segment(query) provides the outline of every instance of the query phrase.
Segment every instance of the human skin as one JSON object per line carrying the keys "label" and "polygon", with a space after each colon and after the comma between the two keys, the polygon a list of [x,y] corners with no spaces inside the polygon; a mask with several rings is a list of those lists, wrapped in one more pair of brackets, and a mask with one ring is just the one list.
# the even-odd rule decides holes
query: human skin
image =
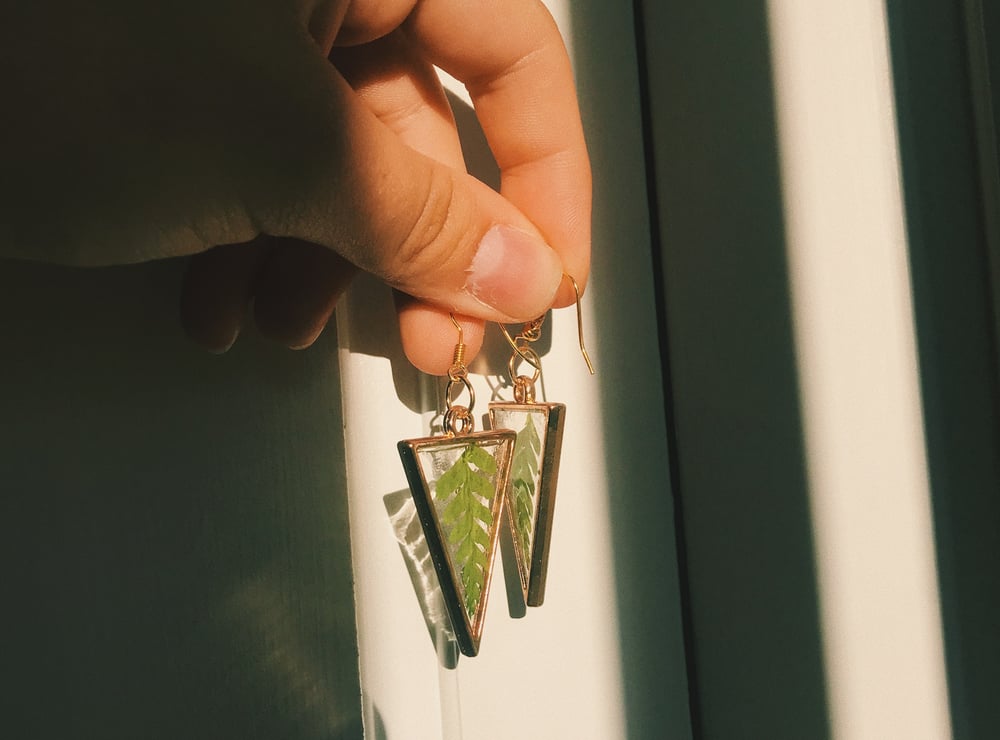
{"label": "human skin", "polygon": [[[524,321],[576,299],[564,273],[584,287],[590,266],[590,171],[567,54],[551,16],[536,0],[99,0],[87,3],[54,0],[46,3],[18,3],[0,13],[0,73],[7,105],[0,121],[3,172],[0,181],[0,256],[86,266],[193,255],[182,290],[180,315],[189,335],[210,349],[221,352],[236,340],[249,302],[260,331],[292,347],[307,347],[319,335],[356,269],[366,270],[396,289],[403,349],[418,368],[438,375],[447,369],[455,339],[450,311],[461,319],[471,356],[481,343],[484,321]],[[432,66],[437,65],[465,83],[502,174],[499,194],[466,173],[451,113]]]}

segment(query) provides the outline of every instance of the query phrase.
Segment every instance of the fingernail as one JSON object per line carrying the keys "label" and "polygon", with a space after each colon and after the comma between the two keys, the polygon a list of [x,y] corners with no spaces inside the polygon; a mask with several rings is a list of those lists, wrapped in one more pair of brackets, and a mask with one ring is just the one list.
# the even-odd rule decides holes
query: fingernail
{"label": "fingernail", "polygon": [[483,237],[469,269],[466,290],[480,302],[516,321],[532,319],[549,308],[560,285],[562,268],[559,258],[550,247],[533,235],[513,227],[498,225],[491,228]]}

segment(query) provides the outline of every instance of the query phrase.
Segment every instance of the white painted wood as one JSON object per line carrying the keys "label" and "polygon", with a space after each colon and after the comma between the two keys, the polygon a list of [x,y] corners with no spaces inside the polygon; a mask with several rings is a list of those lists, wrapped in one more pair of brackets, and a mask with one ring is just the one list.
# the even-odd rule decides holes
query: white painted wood
{"label": "white painted wood", "polygon": [[[394,335],[387,291],[371,283],[354,286],[348,304],[338,309],[353,553],[366,736],[377,738],[503,738],[515,736],[528,724],[534,737],[614,738],[625,737],[615,590],[607,501],[609,490],[600,431],[598,387],[588,374],[576,346],[575,316],[567,311],[555,314],[549,326],[557,338],[544,360],[550,399],[569,402],[546,603],[519,620],[509,617],[502,570],[494,578],[480,656],[459,660],[455,669],[446,666],[428,631],[386,506],[411,505],[395,446],[401,438],[428,436],[432,414],[435,392],[420,400],[418,390],[427,386],[397,353],[392,341],[366,349],[364,337]],[[473,378],[484,412],[490,389],[482,375]],[[415,410],[396,397],[414,391]],[[519,696],[516,708],[508,700]]]}
{"label": "white painted wood", "polygon": [[879,1],[857,0],[823,4],[770,0],[769,9],[792,298],[815,536],[830,710],[835,739],[896,738],[937,740],[950,736],[939,604],[901,190],[884,6]]}

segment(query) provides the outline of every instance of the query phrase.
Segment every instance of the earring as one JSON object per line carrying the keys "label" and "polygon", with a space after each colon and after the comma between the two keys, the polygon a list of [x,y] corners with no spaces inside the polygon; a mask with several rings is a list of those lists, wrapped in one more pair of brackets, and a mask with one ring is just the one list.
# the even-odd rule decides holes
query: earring
{"label": "earring", "polygon": [[[504,325],[498,325],[513,351],[507,365],[514,391],[514,402],[495,401],[489,404],[491,427],[515,430],[516,434],[509,484],[505,490],[507,518],[514,545],[515,558],[523,596],[527,606],[539,606],[543,604],[566,407],[560,403],[540,402],[536,400],[536,386],[542,374],[540,357],[530,345],[541,337],[542,317],[523,325],[518,337],[512,338]],[[591,375],[594,370],[584,344],[579,291],[576,281],[568,276],[575,289],[580,347]],[[522,361],[532,367],[531,376],[519,374],[516,368]]]}
{"label": "earring", "polygon": [[[448,377],[442,435],[398,442],[398,449],[461,652],[469,657],[478,654],[498,541],[501,516],[516,434],[506,428],[476,433],[473,412],[475,397],[464,360],[465,349],[463,329],[452,314],[451,319],[458,331],[458,340]],[[470,398],[466,407],[455,402],[464,390]]]}

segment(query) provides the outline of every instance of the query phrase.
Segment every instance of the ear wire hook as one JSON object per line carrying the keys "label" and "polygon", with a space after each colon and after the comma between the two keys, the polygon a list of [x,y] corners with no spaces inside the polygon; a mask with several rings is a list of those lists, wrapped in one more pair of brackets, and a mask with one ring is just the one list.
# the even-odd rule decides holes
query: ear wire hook
{"label": "ear wire hook", "polygon": [[[459,368],[464,368],[464,357],[466,347],[464,343],[464,332],[462,327],[455,317],[453,313],[449,313],[449,317],[458,332],[458,340],[454,350],[452,369]],[[448,374],[451,375],[451,369]]]}
{"label": "ear wire hook", "polygon": [[[567,273],[563,276],[569,280],[574,290],[578,329],[578,338],[581,353],[591,375],[596,375],[595,370],[585,345],[580,291],[577,281]],[[517,355],[535,369],[540,371],[540,366],[536,361],[527,355],[511,336],[504,324],[498,322],[498,326],[508,344]],[[540,319],[536,319],[535,323],[540,323]]]}
{"label": "ear wire hook", "polygon": [[[474,419],[471,412],[475,405],[475,391],[467,376],[467,368],[465,364],[465,354],[466,348],[463,329],[452,313],[448,314],[458,333],[458,340],[454,350],[452,366],[448,370],[448,382],[445,393],[446,410],[443,419],[443,430],[447,435],[464,434],[474,432]],[[469,394],[469,403],[467,407],[456,404],[453,395],[457,386],[459,394],[463,387]]]}
{"label": "ear wire hook", "polygon": [[577,315],[579,344],[581,352],[591,375],[595,375],[595,371],[585,345],[580,291],[576,280],[571,275],[563,273],[569,279],[573,287],[576,299],[576,311]]}
{"label": "ear wire hook", "polygon": [[537,361],[524,352],[522,348],[518,346],[503,323],[498,322],[498,325],[505,339],[512,349],[521,359],[529,364],[536,370],[540,371],[541,369]]}
{"label": "ear wire hook", "polygon": [[464,333],[463,329],[461,325],[456,319],[453,313],[449,312],[449,317],[451,321],[457,330],[459,334],[458,344],[464,344]]}

